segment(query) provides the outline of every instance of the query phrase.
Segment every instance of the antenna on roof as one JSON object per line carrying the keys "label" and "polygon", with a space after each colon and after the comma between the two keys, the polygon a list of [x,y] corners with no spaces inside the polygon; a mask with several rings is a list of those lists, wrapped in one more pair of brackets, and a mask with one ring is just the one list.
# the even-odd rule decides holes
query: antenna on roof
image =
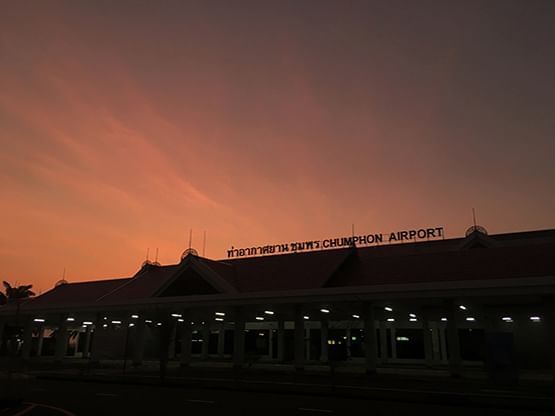
{"label": "antenna on roof", "polygon": [[476,219],[475,209],[473,208],[472,207],[473,219],[473,224],[475,228],[477,224]]}
{"label": "antenna on roof", "polygon": [[149,262],[149,248],[147,248],[146,256],[145,261],[145,262]]}
{"label": "antenna on roof", "polygon": [[157,247],[156,250],[155,263],[159,262],[158,261],[158,258],[159,250]]}
{"label": "antenna on roof", "polygon": [[203,244],[202,257],[205,257],[206,240],[206,230],[204,230],[203,239]]}
{"label": "antenna on roof", "polygon": [[189,243],[188,248],[191,249],[192,245],[192,228],[190,229],[189,238]]}
{"label": "antenna on roof", "polygon": [[355,227],[353,222],[352,225],[352,246],[355,247],[356,247],[356,245],[354,241],[355,231]]}
{"label": "antenna on roof", "polygon": [[63,271],[62,280],[65,280],[66,271],[66,267],[64,267]]}

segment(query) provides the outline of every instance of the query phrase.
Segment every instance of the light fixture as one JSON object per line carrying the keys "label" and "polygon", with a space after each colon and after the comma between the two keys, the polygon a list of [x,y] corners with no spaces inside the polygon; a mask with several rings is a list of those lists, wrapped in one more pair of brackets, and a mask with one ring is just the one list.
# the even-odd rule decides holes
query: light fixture
{"label": "light fixture", "polygon": [[122,322],[118,320],[114,320],[110,322],[113,324],[121,324]]}
{"label": "light fixture", "polygon": [[257,316],[255,319],[261,321],[265,320],[264,319],[264,317]]}
{"label": "light fixture", "polygon": [[163,324],[160,322],[159,322],[155,325],[160,326]]}
{"label": "light fixture", "polygon": [[468,321],[472,321],[470,322],[475,321],[475,318],[473,317],[466,317],[465,320]]}
{"label": "light fixture", "polygon": [[466,306],[462,305],[459,305],[459,309],[463,310],[467,310]]}
{"label": "light fixture", "polygon": [[36,318],[32,321],[36,322],[41,323],[45,322],[45,319],[41,318]]}
{"label": "light fixture", "polygon": [[393,322],[396,320],[393,318],[387,318],[387,321],[389,322]]}
{"label": "light fixture", "polygon": [[88,325],[92,325],[94,323],[90,321],[84,321],[83,324],[84,326]]}
{"label": "light fixture", "polygon": [[539,316],[530,316],[530,320],[534,322],[538,322],[542,320],[541,319]]}
{"label": "light fixture", "polygon": [[387,306],[383,308],[385,309],[383,310],[390,312],[394,311],[393,310],[391,307]]}
{"label": "light fixture", "polygon": [[221,321],[219,322],[224,321],[224,319],[220,317],[216,317],[215,320],[217,321]]}
{"label": "light fixture", "polygon": [[225,313],[223,312],[215,312],[215,315],[220,316],[225,316]]}
{"label": "light fixture", "polygon": [[274,312],[269,310],[265,310],[264,313],[268,315],[274,315]]}
{"label": "light fixture", "polygon": [[138,319],[139,317],[139,315],[135,314],[131,315],[131,318],[134,319]]}
{"label": "light fixture", "polygon": [[513,319],[510,317],[502,317],[501,319],[505,322],[513,322]]}
{"label": "light fixture", "polygon": [[65,320],[68,322],[74,322],[75,320],[75,318],[71,317],[69,317]]}
{"label": "light fixture", "polygon": [[309,316],[305,315],[304,318],[305,320],[309,320],[310,319]]}
{"label": "light fixture", "polygon": [[133,323],[129,323],[129,327],[133,327],[136,325]]}
{"label": "light fixture", "polygon": [[179,317],[178,322],[182,323],[183,321],[184,323],[184,319],[180,318]]}
{"label": "light fixture", "polygon": [[151,323],[154,321],[146,319],[145,322],[146,323]]}
{"label": "light fixture", "polygon": [[172,312],[171,316],[177,318],[181,318],[182,316],[181,314],[173,313]]}
{"label": "light fixture", "polygon": [[397,338],[396,336],[396,341],[399,341],[406,342],[410,340],[408,337],[404,336],[398,336]]}
{"label": "light fixture", "polygon": [[102,324],[103,328],[107,328],[108,326],[108,324],[103,324],[103,326]]}
{"label": "light fixture", "polygon": [[416,318],[416,315],[413,313],[409,313],[409,317],[412,318]]}
{"label": "light fixture", "polygon": [[409,321],[412,322],[417,322],[417,318],[409,318]]}
{"label": "light fixture", "polygon": [[323,313],[330,313],[330,310],[325,308],[323,308],[319,310]]}
{"label": "light fixture", "polygon": [[445,322],[449,320],[445,317],[443,317],[442,316],[441,321]]}
{"label": "light fixture", "polygon": [[262,332],[261,332],[257,334],[262,337],[266,335]]}
{"label": "light fixture", "polygon": [[356,319],[359,319],[361,317],[359,315],[355,314],[353,314],[352,317]]}

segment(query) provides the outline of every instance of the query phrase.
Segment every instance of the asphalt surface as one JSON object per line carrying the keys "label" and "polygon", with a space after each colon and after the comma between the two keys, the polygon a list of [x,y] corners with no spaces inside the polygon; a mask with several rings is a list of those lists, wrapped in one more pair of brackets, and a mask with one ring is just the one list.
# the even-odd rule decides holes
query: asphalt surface
{"label": "asphalt surface", "polygon": [[12,385],[12,392],[22,397],[24,401],[17,409],[0,411],[0,416],[45,415],[87,416],[92,415],[186,415],[191,414],[214,415],[228,414],[233,415],[359,415],[388,416],[417,414],[450,416],[467,415],[509,416],[516,415],[547,415],[553,412],[524,409],[499,408],[488,405],[483,407],[459,402],[451,404],[423,403],[400,398],[400,400],[390,399],[336,397],[332,395],[318,395],[291,392],[283,393],[194,388],[183,386],[130,385],[121,384],[54,380],[29,379],[22,383]]}

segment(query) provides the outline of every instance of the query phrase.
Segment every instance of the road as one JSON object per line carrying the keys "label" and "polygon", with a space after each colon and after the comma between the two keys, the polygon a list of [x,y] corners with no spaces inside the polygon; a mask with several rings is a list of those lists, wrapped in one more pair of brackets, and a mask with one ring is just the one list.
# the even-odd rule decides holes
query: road
{"label": "road", "polygon": [[449,416],[468,415],[508,416],[525,415],[546,415],[550,413],[536,411],[470,407],[395,401],[384,401],[373,399],[358,399],[308,395],[304,394],[253,392],[177,387],[114,384],[68,381],[40,380],[30,380],[22,390],[26,404],[15,412],[7,413],[0,412],[0,415],[34,416],[41,415],[89,416],[110,415],[185,415],[189,414],[218,415],[226,414],[237,415],[300,415],[304,416],[325,415],[357,415],[388,416],[417,414]]}

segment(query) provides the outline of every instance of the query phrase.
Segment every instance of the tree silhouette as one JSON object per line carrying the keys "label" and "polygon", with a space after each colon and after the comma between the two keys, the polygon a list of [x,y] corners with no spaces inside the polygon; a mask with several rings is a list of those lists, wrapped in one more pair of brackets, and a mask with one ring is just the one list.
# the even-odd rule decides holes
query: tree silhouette
{"label": "tree silhouette", "polygon": [[13,286],[8,282],[3,280],[4,289],[5,287],[4,293],[0,293],[0,305],[14,302],[15,301],[28,298],[34,296],[35,294],[31,289],[33,285],[27,285]]}

